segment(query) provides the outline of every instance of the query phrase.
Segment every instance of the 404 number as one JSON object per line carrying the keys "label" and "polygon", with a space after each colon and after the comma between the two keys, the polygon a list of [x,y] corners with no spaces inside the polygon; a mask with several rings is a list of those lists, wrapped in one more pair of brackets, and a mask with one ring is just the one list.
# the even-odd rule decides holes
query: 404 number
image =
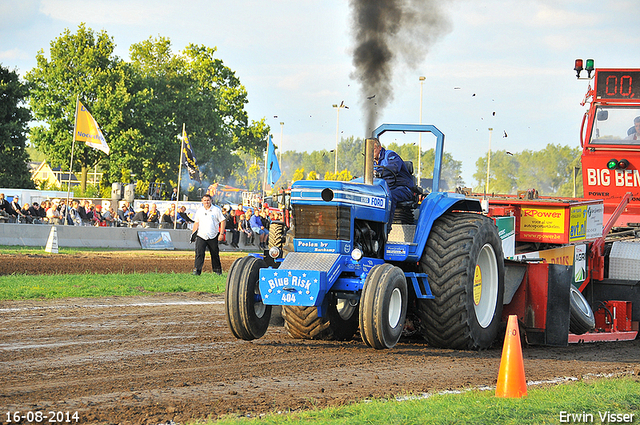
{"label": "404 number", "polygon": [[282,294],[282,302],[289,303],[295,303],[296,301],[295,293],[287,292]]}

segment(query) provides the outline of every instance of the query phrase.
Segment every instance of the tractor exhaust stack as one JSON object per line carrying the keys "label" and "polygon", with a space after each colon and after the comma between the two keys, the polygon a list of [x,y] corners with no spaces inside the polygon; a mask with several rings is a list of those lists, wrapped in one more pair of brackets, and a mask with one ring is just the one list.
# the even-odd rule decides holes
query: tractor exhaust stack
{"label": "tractor exhaust stack", "polygon": [[365,141],[365,149],[364,172],[364,183],[369,185],[373,185],[374,163],[374,144],[376,140],[375,138],[366,138]]}

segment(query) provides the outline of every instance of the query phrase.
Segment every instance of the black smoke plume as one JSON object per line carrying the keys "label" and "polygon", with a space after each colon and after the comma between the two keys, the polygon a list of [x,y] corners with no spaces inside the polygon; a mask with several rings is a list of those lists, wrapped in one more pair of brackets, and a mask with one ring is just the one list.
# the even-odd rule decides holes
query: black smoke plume
{"label": "black smoke plume", "polygon": [[366,136],[376,127],[376,114],[393,100],[393,78],[395,69],[405,66],[414,69],[424,60],[430,48],[437,39],[448,32],[451,27],[449,20],[441,12],[442,1],[432,0],[350,0],[353,16],[353,32],[355,39],[355,46],[353,52],[353,62],[355,69],[351,76],[361,83],[362,101],[366,116]]}

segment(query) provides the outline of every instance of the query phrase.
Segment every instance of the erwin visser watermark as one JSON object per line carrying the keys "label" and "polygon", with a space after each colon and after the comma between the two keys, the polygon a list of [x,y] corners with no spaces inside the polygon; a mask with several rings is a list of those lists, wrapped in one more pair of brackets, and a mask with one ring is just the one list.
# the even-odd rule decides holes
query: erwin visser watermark
{"label": "erwin visser watermark", "polygon": [[586,412],[576,413],[564,411],[561,411],[559,416],[560,420],[560,423],[633,423],[636,415],[635,413],[616,413],[608,411],[603,412],[599,411],[595,414]]}

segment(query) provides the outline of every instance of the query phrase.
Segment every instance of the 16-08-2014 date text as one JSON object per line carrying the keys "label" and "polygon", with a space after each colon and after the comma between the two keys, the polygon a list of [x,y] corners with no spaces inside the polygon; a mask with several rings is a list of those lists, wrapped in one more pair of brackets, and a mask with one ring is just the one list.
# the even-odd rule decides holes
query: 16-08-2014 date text
{"label": "16-08-2014 date text", "polygon": [[78,423],[80,418],[78,412],[62,411],[14,411],[16,412],[6,411],[6,423]]}

